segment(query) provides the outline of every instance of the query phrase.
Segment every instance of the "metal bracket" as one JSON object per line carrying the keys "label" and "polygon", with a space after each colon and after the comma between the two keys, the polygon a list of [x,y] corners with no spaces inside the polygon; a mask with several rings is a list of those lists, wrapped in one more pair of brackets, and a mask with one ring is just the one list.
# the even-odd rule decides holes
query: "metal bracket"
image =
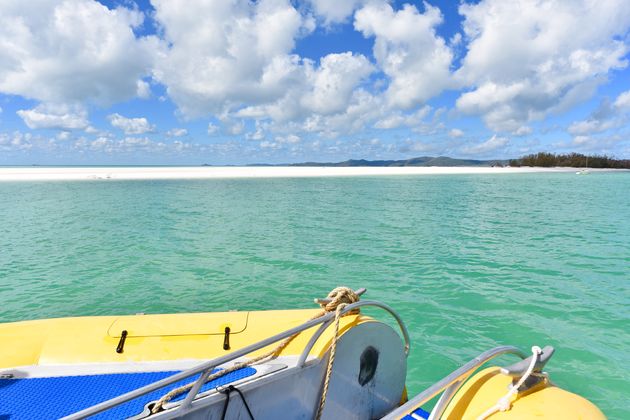
{"label": "metal bracket", "polygon": [[[547,377],[543,372],[544,367],[554,354],[555,350],[552,346],[545,346],[538,357],[531,375],[519,388],[519,392],[524,391],[539,383]],[[530,365],[534,356],[532,355],[527,358],[511,365],[501,368],[501,373],[510,376],[514,379],[512,383],[515,386],[526,372]]]}

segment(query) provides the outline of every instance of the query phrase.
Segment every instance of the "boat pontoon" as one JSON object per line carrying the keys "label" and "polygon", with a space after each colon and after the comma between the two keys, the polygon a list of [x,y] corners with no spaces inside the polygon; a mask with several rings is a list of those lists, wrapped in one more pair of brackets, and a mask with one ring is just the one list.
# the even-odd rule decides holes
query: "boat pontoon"
{"label": "boat pontoon", "polygon": [[[583,398],[554,386],[542,369],[553,353],[553,347],[537,348],[529,356],[515,347],[503,346],[486,351],[414,397],[408,399],[405,386],[410,341],[403,319],[391,308],[381,302],[357,299],[364,290],[337,288],[326,298],[317,300],[323,309],[157,315],[107,316],[50,319],[0,324],[0,418],[15,419],[84,418],[183,419],[271,419],[298,418],[353,419],[486,418],[497,419],[548,418],[605,418],[598,408]],[[397,328],[360,313],[361,308],[378,308],[393,317]],[[490,367],[477,372],[484,364],[500,355],[514,355],[519,361],[508,367]]]}

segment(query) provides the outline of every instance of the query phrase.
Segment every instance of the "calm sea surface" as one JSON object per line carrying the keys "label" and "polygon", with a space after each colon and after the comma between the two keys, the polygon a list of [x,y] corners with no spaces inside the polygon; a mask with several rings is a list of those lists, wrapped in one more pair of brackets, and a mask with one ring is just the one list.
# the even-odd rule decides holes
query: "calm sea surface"
{"label": "calm sea surface", "polygon": [[402,314],[413,338],[408,383],[412,395],[493,345],[514,344],[528,352],[532,344],[556,346],[557,352],[547,368],[555,382],[594,401],[611,418],[630,418],[630,173],[594,173],[586,177],[570,174],[545,174],[238,180],[0,183],[0,321],[82,315],[276,309],[312,306],[312,297],[323,296],[336,285],[369,288],[366,298],[383,300]]}

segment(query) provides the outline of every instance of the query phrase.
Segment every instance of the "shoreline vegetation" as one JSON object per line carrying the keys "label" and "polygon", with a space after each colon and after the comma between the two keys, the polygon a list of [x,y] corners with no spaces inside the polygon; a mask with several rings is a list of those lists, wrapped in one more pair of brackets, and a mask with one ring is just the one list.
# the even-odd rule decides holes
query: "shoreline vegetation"
{"label": "shoreline vegetation", "polygon": [[617,159],[604,155],[587,155],[575,153],[565,154],[557,154],[541,152],[541,153],[527,155],[517,159],[509,160],[509,166],[514,167],[542,167],[546,168],[551,167],[593,168],[610,169],[630,169],[630,159]]}

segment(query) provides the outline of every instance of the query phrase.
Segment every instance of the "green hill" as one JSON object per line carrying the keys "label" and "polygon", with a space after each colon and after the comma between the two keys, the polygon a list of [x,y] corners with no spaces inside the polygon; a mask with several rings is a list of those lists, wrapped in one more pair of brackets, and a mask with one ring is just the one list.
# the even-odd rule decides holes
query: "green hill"
{"label": "green hill", "polygon": [[291,164],[287,166],[313,166],[336,167],[402,167],[409,166],[420,167],[440,166],[445,167],[468,166],[482,166],[506,165],[507,160],[486,160],[458,159],[442,156],[436,157],[424,156],[402,160],[367,160],[363,159],[355,160],[349,160],[341,162],[308,162]]}

